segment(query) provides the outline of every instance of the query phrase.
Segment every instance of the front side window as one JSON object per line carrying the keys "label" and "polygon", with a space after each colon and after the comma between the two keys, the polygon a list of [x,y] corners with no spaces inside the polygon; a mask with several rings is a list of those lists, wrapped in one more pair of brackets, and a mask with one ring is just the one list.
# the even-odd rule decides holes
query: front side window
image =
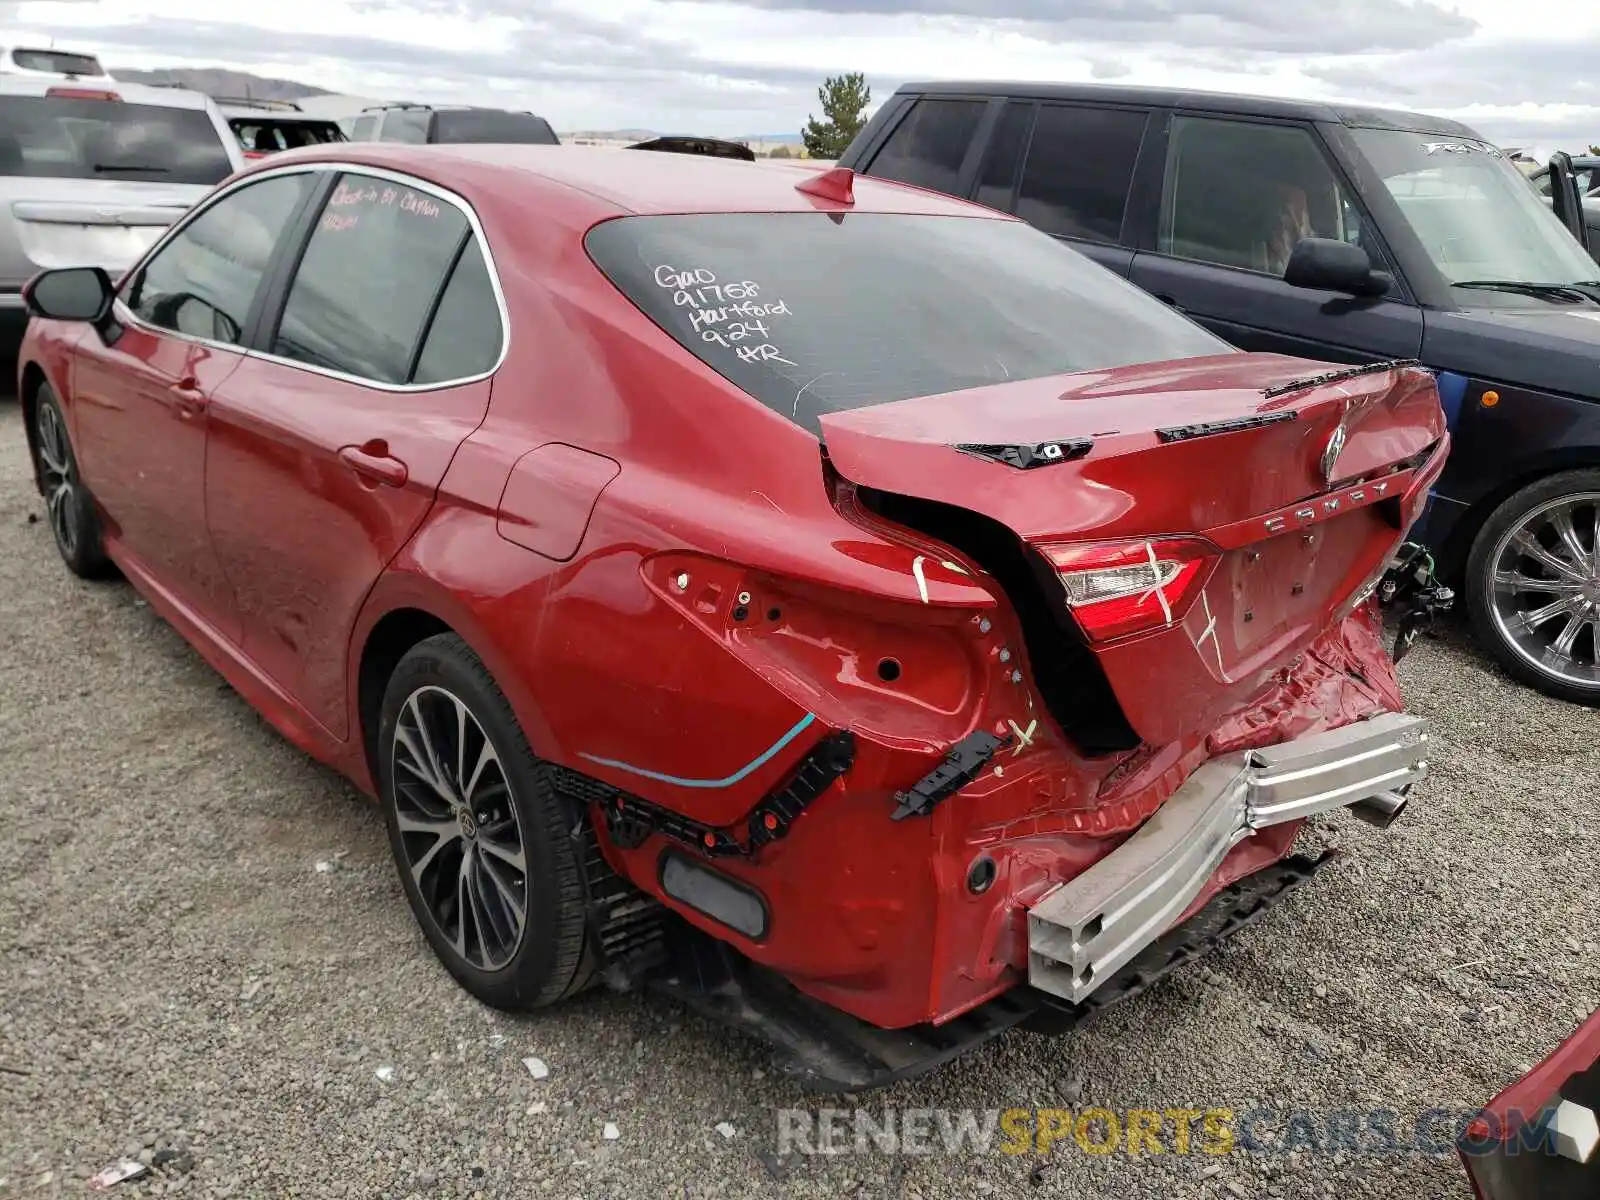
{"label": "front side window", "polygon": [[987,101],[959,99],[923,99],[916,102],[895,129],[875,158],[868,174],[947,193],[957,191],[961,166],[984,113]]}
{"label": "front side window", "polygon": [[1039,110],[1018,195],[1016,215],[1045,232],[1105,243],[1118,242],[1135,164],[1147,120],[1146,112],[1043,104]]}
{"label": "front side window", "polygon": [[601,222],[584,239],[591,257],[615,286],[684,348],[756,399],[815,434],[822,413],[1051,375],[1235,352],[1228,344],[1086,256],[1016,220],[889,214],[764,213],[625,217]]}
{"label": "front side window", "polygon": [[[1364,244],[1357,208],[1340,184],[1310,131],[1298,126],[1179,116],[1172,122],[1157,249],[1177,257],[1281,276],[1298,241],[1308,236]],[[1365,247],[1377,267],[1381,262],[1371,246]]]}
{"label": "front side window", "polygon": [[289,291],[270,352],[282,357],[379,383],[400,384],[410,381],[414,358],[427,321],[470,234],[469,222],[459,207],[429,192],[383,178],[354,173],[341,174],[312,233]]}
{"label": "front side window", "polygon": [[0,174],[36,178],[137,181],[161,184],[214,185],[231,174],[234,168],[217,128],[204,110],[110,100],[41,96],[0,95]]}
{"label": "front side window", "polygon": [[356,118],[353,124],[351,136],[352,140],[370,140],[378,119],[372,115],[365,115]]}
{"label": "front side window", "polygon": [[238,344],[273,250],[312,184],[309,173],[270,178],[243,186],[205,209],[173,236],[138,273],[124,294],[124,301],[139,320],[159,328],[226,344]]}
{"label": "front side window", "polygon": [[1352,129],[1353,141],[1396,203],[1438,273],[1453,286],[1472,284],[1458,293],[1464,303],[1521,306],[1545,304],[1538,296],[1478,286],[1499,283],[1566,284],[1594,281],[1600,270],[1513,164],[1495,147],[1475,140],[1393,130]]}

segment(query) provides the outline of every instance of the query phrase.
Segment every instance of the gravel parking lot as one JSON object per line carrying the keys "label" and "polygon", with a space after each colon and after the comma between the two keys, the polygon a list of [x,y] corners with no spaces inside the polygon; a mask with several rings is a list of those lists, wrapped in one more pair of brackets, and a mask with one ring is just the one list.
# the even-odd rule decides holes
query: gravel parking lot
{"label": "gravel parking lot", "polygon": [[[404,904],[375,809],[280,739],[124,584],[82,585],[60,566],[29,479],[18,407],[0,402],[0,825],[0,1195],[82,1194],[90,1174],[126,1155],[162,1163],[118,1192],[212,1196],[906,1197],[1017,1195],[1466,1197],[1470,1192],[1454,1155],[1277,1153],[1090,1155],[1064,1142],[1037,1186],[1028,1177],[1037,1159],[1000,1154],[770,1158],[779,1107],[823,1107],[761,1072],[762,1052],[657,999],[596,993],[540,1017],[514,1020],[478,1006],[437,967]],[[1502,677],[1459,631],[1420,644],[1401,669],[1414,707],[1436,721],[1436,772],[1405,818],[1386,834],[1343,817],[1314,831],[1348,853],[1226,949],[1065,1039],[1014,1034],[932,1076],[857,1100],[864,1107],[1004,1108],[1096,1103],[1114,1108],[1396,1110],[1401,1127],[1428,1107],[1458,1111],[1483,1102],[1562,1040],[1596,1003],[1600,982],[1596,714],[1542,698]],[[535,1054],[551,1067],[536,1081],[521,1061]]]}

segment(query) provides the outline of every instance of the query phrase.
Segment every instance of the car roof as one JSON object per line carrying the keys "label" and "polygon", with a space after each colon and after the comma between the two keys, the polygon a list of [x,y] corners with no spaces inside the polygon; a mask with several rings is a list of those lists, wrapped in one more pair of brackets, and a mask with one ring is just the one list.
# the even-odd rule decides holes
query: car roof
{"label": "car roof", "polygon": [[903,84],[895,94],[1002,96],[1049,100],[1094,101],[1135,106],[1170,107],[1209,113],[1259,116],[1337,123],[1354,127],[1404,130],[1487,140],[1467,125],[1450,119],[1406,110],[1190,89],[1154,88],[1127,85],[1002,81],[934,81]]}
{"label": "car roof", "polygon": [[[628,214],[840,211],[841,206],[795,190],[797,185],[820,174],[818,165],[771,160],[752,162],[709,156],[636,152],[620,149],[565,145],[480,144],[416,144],[357,142],[279,152],[269,160],[275,168],[302,162],[333,160],[406,172],[458,190],[493,195],[506,186],[537,179],[558,186],[587,201],[591,218]],[[855,175],[853,211],[1016,219],[993,210],[913,186]]]}
{"label": "car roof", "polygon": [[124,102],[178,108],[205,109],[209,98],[198,92],[179,88],[157,87],[91,77],[72,79],[0,75],[0,95],[42,96],[54,89],[102,92],[115,92]]}

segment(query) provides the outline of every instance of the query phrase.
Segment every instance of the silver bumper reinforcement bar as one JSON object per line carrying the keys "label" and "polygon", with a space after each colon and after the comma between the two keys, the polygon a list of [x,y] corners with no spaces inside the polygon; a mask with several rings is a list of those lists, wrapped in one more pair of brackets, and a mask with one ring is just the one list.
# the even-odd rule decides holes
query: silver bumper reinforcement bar
{"label": "silver bumper reinforcement bar", "polygon": [[1347,806],[1374,824],[1387,825],[1405,805],[1408,790],[1428,773],[1428,722],[1406,712],[1387,714],[1274,746],[1208,760],[1122,845],[1073,880],[1050,891],[1028,912],[1029,980],[1034,988],[1079,1003],[1173,924],[1204,887],[1231,849],[1259,829]]}

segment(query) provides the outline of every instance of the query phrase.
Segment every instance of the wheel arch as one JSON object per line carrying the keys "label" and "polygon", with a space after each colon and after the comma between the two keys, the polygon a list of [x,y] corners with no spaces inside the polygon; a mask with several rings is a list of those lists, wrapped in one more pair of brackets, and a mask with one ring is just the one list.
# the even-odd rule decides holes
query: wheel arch
{"label": "wheel arch", "polygon": [[356,779],[370,794],[377,795],[377,732],[384,690],[395,666],[409,649],[428,637],[447,632],[459,636],[479,658],[510,703],[530,747],[542,758],[551,752],[551,736],[538,703],[514,663],[462,599],[407,564],[385,573],[371,592],[353,633],[347,672],[350,727],[356,740],[349,757],[351,769],[366,777]]}
{"label": "wheel arch", "polygon": [[1500,482],[1473,501],[1453,523],[1436,555],[1441,575],[1458,587],[1464,582],[1466,565],[1476,539],[1494,511],[1514,494],[1546,477],[1566,471],[1580,469],[1600,469],[1600,446],[1583,445],[1552,450],[1536,457],[1519,462]]}

